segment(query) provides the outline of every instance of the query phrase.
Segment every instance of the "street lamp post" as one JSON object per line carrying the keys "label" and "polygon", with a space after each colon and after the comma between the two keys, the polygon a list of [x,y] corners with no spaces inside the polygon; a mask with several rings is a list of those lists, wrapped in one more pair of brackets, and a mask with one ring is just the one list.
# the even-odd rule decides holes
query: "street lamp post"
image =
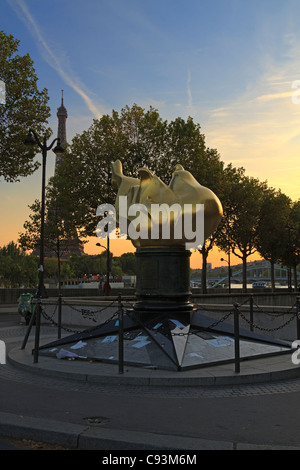
{"label": "street lamp post", "polygon": [[288,223],[285,228],[288,230],[288,290],[291,291],[292,289],[292,282],[291,263],[291,230],[294,230],[294,227],[290,224]]}
{"label": "street lamp post", "polygon": [[105,249],[106,251],[106,287],[105,291],[106,295],[109,295],[109,283],[110,265],[110,258],[109,239],[109,234],[107,237],[107,247],[104,246],[99,243],[96,243],[96,246],[99,246]]}
{"label": "street lamp post", "polygon": [[[109,285],[110,265],[110,249],[109,244],[110,240],[109,235],[109,226],[107,229],[107,247],[105,247],[99,243],[95,244],[105,249],[106,251],[107,258],[106,259],[106,287],[105,291],[106,295],[109,295]],[[109,169],[107,172],[107,188],[109,194],[110,183],[111,177],[111,173]],[[106,211],[104,215],[107,215]]]}
{"label": "street lamp post", "polygon": [[223,258],[221,258],[221,261],[223,261],[227,262],[228,266],[228,274],[229,290],[229,295],[231,292],[231,273],[230,256],[230,250],[228,253],[228,261]]}
{"label": "street lamp post", "polygon": [[41,304],[41,298],[46,296],[46,293],[44,283],[44,230],[45,208],[45,196],[46,174],[46,165],[47,153],[54,145],[56,141],[58,143],[52,151],[56,154],[64,153],[64,150],[60,143],[60,139],[58,138],[54,139],[51,144],[47,146],[46,134],[43,137],[42,143],[34,130],[30,129],[26,138],[23,144],[32,146],[37,144],[42,151],[42,185],[41,208],[41,220],[40,243],[39,275],[38,287],[35,296],[37,298],[36,321],[36,334],[35,339],[34,362],[38,362],[38,354],[39,340],[40,326]]}

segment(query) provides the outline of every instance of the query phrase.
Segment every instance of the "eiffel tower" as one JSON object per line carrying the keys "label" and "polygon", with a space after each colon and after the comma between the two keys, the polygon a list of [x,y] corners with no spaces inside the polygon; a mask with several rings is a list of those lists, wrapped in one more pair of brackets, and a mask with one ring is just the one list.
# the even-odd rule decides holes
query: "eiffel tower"
{"label": "eiffel tower", "polygon": [[[81,244],[76,235],[76,233],[73,234],[75,235],[67,240],[62,240],[60,248],[61,258],[66,259],[70,258],[71,254],[84,255],[83,243]],[[62,91],[61,104],[57,111],[58,125],[58,129],[57,136],[60,140],[61,145],[64,147],[67,143],[66,132],[66,122],[68,115],[67,110],[64,105],[63,96],[63,89]],[[45,246],[45,258],[53,257],[57,256],[55,252],[48,247]],[[55,173],[56,175],[57,169],[63,160],[63,154],[57,154],[55,164]]]}

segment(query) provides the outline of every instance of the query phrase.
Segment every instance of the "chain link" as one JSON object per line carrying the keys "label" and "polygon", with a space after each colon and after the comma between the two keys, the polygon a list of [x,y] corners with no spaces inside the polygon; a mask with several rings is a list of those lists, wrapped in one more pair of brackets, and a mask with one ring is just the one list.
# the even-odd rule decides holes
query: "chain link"
{"label": "chain link", "polygon": [[[108,305],[101,309],[95,311],[91,311],[87,309],[80,309],[82,310],[77,309],[70,304],[66,303],[67,302],[62,302],[63,305],[68,306],[72,308],[76,311],[82,314],[83,317],[86,318],[95,314],[95,313],[99,313],[111,307],[116,301],[114,300]],[[55,305],[55,308],[51,316],[47,314],[44,308],[42,308],[42,316],[53,325],[57,327],[59,326],[58,323],[53,320],[53,318],[56,312],[58,305],[58,301]],[[101,327],[110,322],[113,318],[117,316],[118,312],[117,310],[109,319],[108,319],[101,324],[96,326],[92,329],[88,330],[91,331],[95,330]],[[79,334],[82,330],[76,330],[69,328],[65,326],[61,326],[61,330],[62,329],[67,332]],[[93,319],[91,320],[96,322],[96,319],[92,318]]]}
{"label": "chain link", "polygon": [[277,331],[281,329],[282,329],[288,325],[294,320],[297,315],[297,313],[296,313],[288,320],[283,324],[280,326],[272,328],[266,328],[259,326],[247,319],[243,313],[239,310],[239,313],[242,319],[246,321],[249,325],[256,329],[260,329],[259,330],[268,332]]}

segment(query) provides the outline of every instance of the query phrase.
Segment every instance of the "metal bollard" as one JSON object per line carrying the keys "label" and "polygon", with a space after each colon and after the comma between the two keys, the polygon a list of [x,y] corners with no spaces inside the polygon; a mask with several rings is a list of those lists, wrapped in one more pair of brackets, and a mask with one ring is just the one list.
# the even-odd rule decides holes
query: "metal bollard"
{"label": "metal bollard", "polygon": [[39,342],[40,338],[40,333],[41,313],[42,306],[41,302],[41,298],[38,298],[37,300],[36,319],[35,338],[34,355],[34,363],[37,363],[38,361]]}
{"label": "metal bollard", "polygon": [[23,340],[22,347],[21,345],[21,350],[25,349],[27,343],[32,327],[35,322],[36,318],[36,315],[37,303],[34,308],[34,310],[31,316],[27,331]]}
{"label": "metal bollard", "polygon": [[124,370],[124,358],[123,337],[123,332],[124,334],[123,327],[123,307],[121,301],[121,296],[119,293],[118,300],[118,318],[119,326],[118,330],[119,334],[119,374],[123,374]]}
{"label": "metal bollard", "polygon": [[235,358],[235,373],[240,373],[240,352],[239,331],[239,305],[238,303],[234,303],[234,328]]}
{"label": "metal bollard", "polygon": [[300,297],[297,297],[296,300],[296,317],[297,335],[297,340],[300,340]]}
{"label": "metal bollard", "polygon": [[58,301],[58,339],[61,339],[61,335],[62,317],[62,296],[63,295],[59,294]]}
{"label": "metal bollard", "polygon": [[253,311],[253,302],[254,304],[253,294],[251,294],[250,297],[250,331],[253,331],[253,324],[254,320]]}

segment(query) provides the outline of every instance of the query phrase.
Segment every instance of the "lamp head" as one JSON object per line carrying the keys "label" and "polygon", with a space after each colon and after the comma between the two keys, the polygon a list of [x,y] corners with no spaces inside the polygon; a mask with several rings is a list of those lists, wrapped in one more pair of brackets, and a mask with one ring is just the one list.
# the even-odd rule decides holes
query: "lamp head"
{"label": "lamp head", "polygon": [[24,143],[25,145],[32,146],[36,144],[36,140],[35,140],[33,135],[31,131],[29,131],[24,141]]}
{"label": "lamp head", "polygon": [[59,154],[64,153],[65,150],[64,149],[61,144],[59,138],[57,144],[53,150],[53,151],[55,154]]}

